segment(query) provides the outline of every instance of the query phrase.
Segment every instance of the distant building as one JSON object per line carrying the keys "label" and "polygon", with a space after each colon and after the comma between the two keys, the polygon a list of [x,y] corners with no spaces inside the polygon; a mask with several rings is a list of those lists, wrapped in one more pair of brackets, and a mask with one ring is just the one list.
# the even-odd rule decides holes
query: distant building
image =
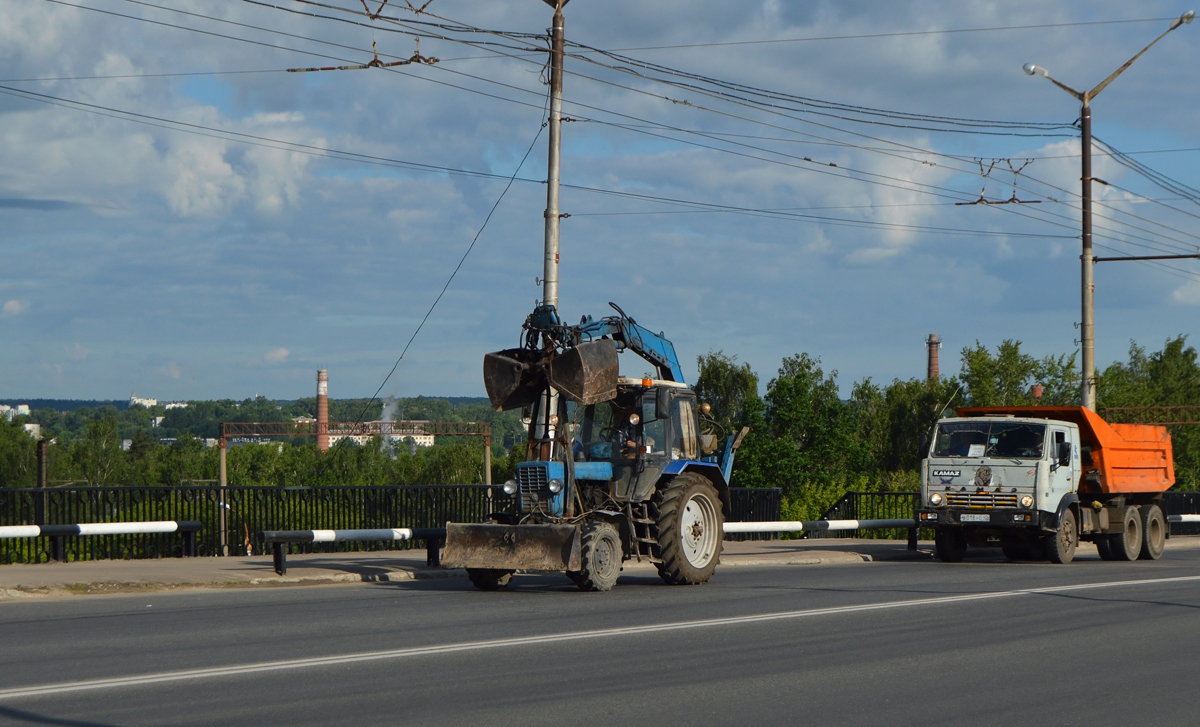
{"label": "distant building", "polygon": [[[393,429],[393,433],[382,437],[385,442],[395,445],[401,444],[411,439],[417,447],[432,447],[435,443],[435,435],[426,434],[415,427],[410,432],[403,429]],[[343,439],[349,439],[361,446],[369,444],[373,436],[368,435],[349,435],[329,434],[329,441],[331,446]],[[370,422],[370,424],[383,424],[383,422]],[[417,425],[425,422],[412,422]]]}
{"label": "distant building", "polygon": [[130,451],[132,444],[132,439],[122,439],[121,444],[121,449],[126,452]]}
{"label": "distant building", "polygon": [[153,398],[145,398],[137,397],[135,392],[132,392],[130,398],[130,406],[142,406],[146,408],[150,408],[158,404],[158,400]]}
{"label": "distant building", "polygon": [[164,421],[165,417],[159,416],[157,417],[152,417],[151,422],[151,427],[157,427],[161,426],[163,421]]}
{"label": "distant building", "polygon": [[164,410],[179,409],[183,409],[188,407],[188,402],[167,402],[163,404]]}
{"label": "distant building", "polygon": [[40,424],[34,423],[27,423],[23,425],[24,430],[30,434],[35,439],[41,439]]}
{"label": "distant building", "polygon": [[24,403],[15,407],[7,405],[0,405],[0,416],[10,422],[19,416],[29,416],[31,413],[30,407]]}

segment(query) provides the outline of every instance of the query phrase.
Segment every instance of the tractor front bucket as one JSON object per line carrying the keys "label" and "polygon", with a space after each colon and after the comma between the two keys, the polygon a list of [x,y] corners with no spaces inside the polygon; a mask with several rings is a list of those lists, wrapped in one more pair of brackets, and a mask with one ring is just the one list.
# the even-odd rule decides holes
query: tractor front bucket
{"label": "tractor front bucket", "polygon": [[494,410],[503,411],[530,405],[536,401],[539,395],[546,388],[546,379],[542,362],[543,356],[538,352],[527,349],[509,349],[485,354],[483,369],[485,387]]}
{"label": "tractor front bucket", "polygon": [[445,568],[467,568],[545,571],[581,571],[580,528],[570,525],[547,525],[461,524],[447,523],[445,547],[441,556],[441,565]]}
{"label": "tractor front bucket", "polygon": [[616,396],[617,390],[619,364],[616,346],[612,340],[604,339],[592,342],[584,343],[566,350],[549,363],[549,384],[569,399],[581,405],[587,405],[608,401]]}

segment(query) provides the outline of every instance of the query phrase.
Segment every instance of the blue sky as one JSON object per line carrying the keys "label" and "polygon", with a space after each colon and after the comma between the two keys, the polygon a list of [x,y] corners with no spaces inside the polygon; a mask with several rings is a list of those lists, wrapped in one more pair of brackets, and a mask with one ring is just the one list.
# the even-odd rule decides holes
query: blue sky
{"label": "blue sky", "polygon": [[[500,180],[328,157],[320,149],[508,176],[538,133],[545,93],[537,54],[466,45],[497,36],[470,32],[421,39],[420,53],[442,59],[435,65],[302,75],[286,68],[369,61],[372,40],[384,58],[407,58],[415,50],[413,27],[321,10],[365,25],[353,25],[248,3],[189,0],[0,0],[0,85],[92,106],[93,113],[0,93],[0,397],[120,398],[132,391],[165,399],[312,395],[316,368],[327,368],[336,398],[374,394],[504,188]],[[1072,352],[1079,315],[1078,140],[1071,138],[942,133],[746,107],[574,58],[567,58],[564,140],[562,245],[561,306],[565,318],[606,314],[609,300],[674,341],[689,374],[697,355],[719,348],[751,363],[766,383],[783,357],[805,351],[838,372],[844,390],[866,375],[881,381],[922,375],[926,334],[941,334],[943,370],[956,371],[962,347],[1016,338],[1036,356]],[[576,0],[566,8],[568,39],[690,73],[826,101],[936,116],[1070,124],[1079,114],[1075,100],[1020,67],[1034,61],[1071,86],[1091,88],[1189,8],[1163,2],[712,2]],[[521,323],[540,294],[543,185],[517,181],[383,393],[482,396],[482,354],[515,344]],[[1171,33],[1094,101],[1094,134],[1189,187],[1200,187],[1200,85],[1186,81],[1200,64],[1200,23]],[[1200,263],[1185,260],[1164,266],[1114,262],[1097,268],[1097,360],[1102,365],[1124,356],[1131,339],[1156,349],[1169,335],[1195,334],[1200,315]],[[1094,174],[1121,187],[1096,187],[1098,255],[1194,252],[1200,240],[1200,208],[1097,154]],[[391,3],[384,15],[523,33],[544,33],[551,13],[537,0],[435,0],[421,19]],[[870,226],[697,209],[579,188],[853,220]],[[1038,206],[955,206],[954,201],[1009,198],[1014,180],[1003,160],[982,178],[975,158],[1025,160],[1016,195]],[[544,133],[518,177],[544,178]],[[305,13],[321,9],[286,0],[278,5]]]}

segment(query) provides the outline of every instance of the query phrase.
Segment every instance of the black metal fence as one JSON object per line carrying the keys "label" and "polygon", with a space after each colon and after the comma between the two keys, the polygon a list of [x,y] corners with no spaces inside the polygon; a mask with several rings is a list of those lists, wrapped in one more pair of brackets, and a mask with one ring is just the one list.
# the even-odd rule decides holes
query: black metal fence
{"label": "black metal fence", "polygon": [[[258,534],[264,530],[360,529],[400,527],[443,527],[447,521],[480,522],[491,512],[509,511],[514,503],[499,486],[467,485],[431,485],[427,486],[356,486],[303,488],[194,486],[186,487],[71,487],[40,489],[0,489],[0,525],[10,525],[169,520],[198,520],[205,524],[196,537],[198,555],[234,554],[266,554],[268,549]],[[182,540],[176,533],[72,537],[62,539],[65,560],[152,558],[182,555]],[[731,521],[779,520],[781,493],[778,489],[731,488]],[[0,564],[45,562],[52,559],[48,538],[0,539]],[[405,549],[422,545],[404,542],[345,542],[290,546],[290,552],[316,552]]]}
{"label": "black metal fence", "polygon": [[[197,520],[205,523],[196,540],[198,555],[221,555],[223,545],[231,555],[268,552],[258,533],[263,530],[354,529],[401,527],[441,527],[449,520],[482,521],[489,512],[506,510],[513,505],[501,488],[478,485],[442,486],[319,487],[309,488],[246,487],[77,487],[38,489],[0,489],[0,525],[169,520]],[[65,560],[168,557],[182,555],[181,538],[171,534],[69,537],[64,539]],[[0,564],[44,562],[51,558],[47,538],[0,539]],[[417,547],[404,542],[335,543],[304,547],[308,550],[375,550]],[[222,510],[226,514],[222,533]]]}
{"label": "black metal fence", "polygon": [[[1191,514],[1200,514],[1200,492],[1167,492],[1164,496],[1164,505],[1168,515]],[[1170,525],[1170,534],[1175,535],[1200,535],[1200,523],[1175,523]]]}
{"label": "black metal fence", "polygon": [[[777,521],[781,519],[782,495],[782,488],[729,488],[730,504],[728,521],[733,522],[754,522]],[[734,541],[761,540],[774,540],[779,538],[779,533],[736,533],[725,535],[725,540]]]}

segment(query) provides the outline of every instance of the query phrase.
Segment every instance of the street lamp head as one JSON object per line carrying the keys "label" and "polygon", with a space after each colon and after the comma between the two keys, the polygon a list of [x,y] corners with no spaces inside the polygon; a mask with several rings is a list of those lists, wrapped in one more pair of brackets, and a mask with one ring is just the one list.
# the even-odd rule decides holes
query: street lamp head
{"label": "street lamp head", "polygon": [[1048,72],[1043,68],[1032,63],[1028,63],[1023,66],[1023,70],[1029,75],[1040,75],[1044,77],[1049,77]]}
{"label": "street lamp head", "polygon": [[1189,24],[1195,19],[1195,10],[1189,10],[1183,14],[1173,22],[1169,29],[1169,30],[1173,30],[1184,24]]}

